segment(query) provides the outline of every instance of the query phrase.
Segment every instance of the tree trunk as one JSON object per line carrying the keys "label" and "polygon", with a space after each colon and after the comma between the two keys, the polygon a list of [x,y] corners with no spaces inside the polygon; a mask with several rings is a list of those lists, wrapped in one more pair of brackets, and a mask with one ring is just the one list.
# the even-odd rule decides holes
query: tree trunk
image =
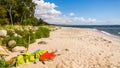
{"label": "tree trunk", "polygon": [[22,24],[23,20],[23,16],[21,16],[20,24]]}
{"label": "tree trunk", "polygon": [[11,9],[12,11],[12,7],[11,5],[9,10],[8,8],[8,10],[10,17],[11,23],[13,27],[13,23],[12,14]]}

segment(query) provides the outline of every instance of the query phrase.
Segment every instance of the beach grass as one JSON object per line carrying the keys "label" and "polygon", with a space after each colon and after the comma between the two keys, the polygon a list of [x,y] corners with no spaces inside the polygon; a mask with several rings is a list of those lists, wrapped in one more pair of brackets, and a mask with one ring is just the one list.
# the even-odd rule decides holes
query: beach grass
{"label": "beach grass", "polygon": [[[54,27],[52,26],[28,26],[14,25],[15,26],[9,25],[4,25],[6,26],[1,26],[0,29],[2,29],[3,31],[3,29],[7,31],[7,36],[3,37],[0,37],[2,40],[1,41],[2,43],[0,44],[4,44],[9,47],[7,48],[10,50],[16,46],[21,46],[28,47],[28,45],[34,42],[36,41],[34,40],[41,38],[45,38],[49,37],[50,32],[50,28]],[[16,42],[16,44],[11,46],[8,46],[8,42],[11,40],[15,40]]]}

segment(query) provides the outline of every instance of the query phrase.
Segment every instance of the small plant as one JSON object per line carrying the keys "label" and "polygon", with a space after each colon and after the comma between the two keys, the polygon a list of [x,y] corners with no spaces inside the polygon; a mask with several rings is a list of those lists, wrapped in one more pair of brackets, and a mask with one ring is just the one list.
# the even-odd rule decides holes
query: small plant
{"label": "small plant", "polygon": [[2,42],[0,39],[0,44],[1,46]]}
{"label": "small plant", "polygon": [[50,31],[50,30],[44,27],[39,27],[39,28],[36,32],[36,37],[39,38],[45,38],[49,37]]}
{"label": "small plant", "polygon": [[2,39],[0,36],[0,46],[2,43],[3,37]]}
{"label": "small plant", "polygon": [[10,67],[6,62],[4,57],[3,56],[0,60],[0,68],[10,68]]}
{"label": "small plant", "polygon": [[16,29],[15,28],[15,33],[17,33],[17,34],[22,36],[24,31],[23,31]]}
{"label": "small plant", "polygon": [[8,30],[7,33],[11,38],[14,34],[13,31]]}
{"label": "small plant", "polygon": [[19,25],[15,26],[11,26],[9,25],[7,26],[2,26],[2,28],[7,30],[7,36],[6,37],[2,37],[1,36],[2,40],[0,38],[0,44],[4,44],[8,45],[8,42],[11,40],[15,40],[16,42],[16,44],[14,45],[8,46],[8,49],[11,50],[13,49],[11,48],[14,48],[16,46],[21,46],[28,47],[29,44],[34,43],[36,39],[42,38],[46,38],[49,37],[50,31],[47,27],[42,27],[41,25],[38,29],[38,26],[36,30],[34,27],[36,26],[32,27],[34,26],[17,26]]}
{"label": "small plant", "polygon": [[36,37],[35,33],[32,33],[29,35],[30,39],[30,43],[31,43],[35,42],[36,38]]}
{"label": "small plant", "polygon": [[[2,44],[6,44],[7,45],[9,50],[13,50],[11,49],[14,48],[16,46],[21,46],[28,47],[28,44],[24,38],[18,37],[13,37],[15,36],[11,37],[5,37],[2,42]],[[14,45],[8,46],[8,42],[11,40],[15,40],[16,42],[16,44]]]}
{"label": "small plant", "polygon": [[17,37],[13,40],[16,40],[17,43],[16,46],[22,46],[27,47],[28,45],[25,39],[23,38]]}
{"label": "small plant", "polygon": [[12,38],[11,39],[11,40],[15,40],[16,42],[16,44],[11,46],[10,48],[9,46],[9,50],[10,50],[16,46],[21,46],[28,47],[28,44],[24,38],[18,37],[14,37]]}
{"label": "small plant", "polygon": [[4,44],[8,43],[8,42],[10,39],[10,37],[3,37],[2,44]]}

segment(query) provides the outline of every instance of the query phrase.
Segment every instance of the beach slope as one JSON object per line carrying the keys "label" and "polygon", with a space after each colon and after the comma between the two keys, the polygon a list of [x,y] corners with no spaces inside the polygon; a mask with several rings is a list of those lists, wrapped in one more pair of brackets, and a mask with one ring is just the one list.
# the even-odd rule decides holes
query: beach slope
{"label": "beach slope", "polygon": [[[44,38],[36,40],[36,42],[32,44],[29,45],[29,50],[27,51],[31,53],[38,49],[40,49],[47,50],[51,52],[54,51],[57,55],[53,60],[47,61],[46,60],[44,65],[42,62],[38,62],[37,64],[30,63],[28,64],[24,64],[20,66],[17,67],[20,68],[120,68],[120,39],[115,38],[111,36],[109,36],[91,29],[84,28],[78,28],[62,27],[62,28],[55,31],[52,31],[49,38]],[[46,43],[47,44],[42,44],[38,43],[41,41],[45,41]]]}

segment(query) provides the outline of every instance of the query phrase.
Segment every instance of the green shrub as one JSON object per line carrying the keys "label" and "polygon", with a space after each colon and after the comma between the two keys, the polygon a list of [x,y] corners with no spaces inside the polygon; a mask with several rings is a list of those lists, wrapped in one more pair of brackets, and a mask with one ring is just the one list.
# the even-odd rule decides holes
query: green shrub
{"label": "green shrub", "polygon": [[42,19],[40,18],[38,21],[37,25],[50,25]]}
{"label": "green shrub", "polygon": [[[14,45],[8,46],[9,51],[10,50],[16,46],[21,46],[28,47],[28,44],[34,43],[36,39],[42,38],[46,38],[49,37],[50,31],[49,29],[45,27],[41,27],[41,26],[37,29],[39,30],[31,30],[27,27],[29,26],[24,26],[19,29],[16,28],[21,26],[17,26],[13,28],[14,27],[9,26],[5,26],[5,27],[8,31],[8,35],[10,36],[6,37],[2,37],[3,39],[4,40],[0,40],[1,41],[3,42],[1,43],[0,44],[4,44],[9,45],[7,43],[11,40],[15,40],[16,42],[16,44]],[[14,32],[18,35],[16,38],[14,35],[14,33]],[[9,30],[9,28],[14,30],[14,31],[13,33],[13,31]],[[29,30],[24,29],[26,28]]]}
{"label": "green shrub", "polygon": [[0,37],[0,45],[2,45],[2,39],[4,39]]}
{"label": "green shrub", "polygon": [[2,41],[2,45],[3,44],[9,43],[8,42],[10,39],[10,37],[4,37]]}
{"label": "green shrub", "polygon": [[[13,50],[11,49],[14,48],[16,46],[21,46],[28,47],[28,44],[24,38],[18,37],[13,37],[15,36],[11,37],[5,37],[2,42],[2,44],[6,44],[7,45],[9,50]],[[16,42],[16,44],[14,45],[8,46],[8,42],[11,40],[15,40]]]}
{"label": "green shrub", "polygon": [[[16,44],[14,45],[9,46],[8,49],[11,50],[13,49],[11,48],[14,48],[16,46],[21,46],[28,47],[28,44],[24,38],[18,37],[11,37],[10,40],[15,40],[16,42]],[[8,42],[7,41],[7,43],[8,43]]]}
{"label": "green shrub", "polygon": [[10,68],[10,67],[6,62],[4,57],[3,56],[0,60],[0,68]]}
{"label": "green shrub", "polygon": [[14,46],[22,46],[27,47],[28,45],[24,38],[18,37],[14,37],[15,42],[16,40],[16,45]]}
{"label": "green shrub", "polygon": [[8,30],[7,33],[11,38],[14,34],[12,31]]}
{"label": "green shrub", "polygon": [[24,19],[22,25],[30,25],[37,26],[37,22],[38,22],[37,18],[33,17],[29,17],[31,18]]}
{"label": "green shrub", "polygon": [[36,37],[35,33],[30,33],[30,43],[34,43],[36,39]]}
{"label": "green shrub", "polygon": [[1,46],[2,42],[0,39],[0,44]]}
{"label": "green shrub", "polygon": [[10,24],[8,23],[10,23],[8,18],[1,19],[0,17],[0,25]]}
{"label": "green shrub", "polygon": [[42,27],[38,27],[40,28],[36,31],[36,35],[37,39],[40,38],[45,38],[49,37],[50,31],[49,29]]}
{"label": "green shrub", "polygon": [[30,32],[28,31],[24,31],[22,32],[23,34],[22,36],[28,44],[29,40]]}
{"label": "green shrub", "polygon": [[24,31],[19,30],[15,29],[15,33],[17,33],[19,35],[23,36],[24,34],[23,33]]}

